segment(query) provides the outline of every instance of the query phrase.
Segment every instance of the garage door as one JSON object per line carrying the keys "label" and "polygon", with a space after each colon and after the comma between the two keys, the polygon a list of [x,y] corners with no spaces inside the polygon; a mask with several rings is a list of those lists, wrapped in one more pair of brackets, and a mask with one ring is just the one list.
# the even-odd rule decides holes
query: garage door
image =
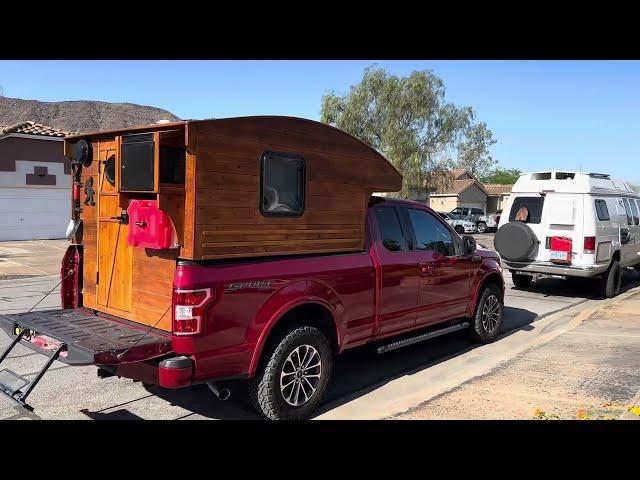
{"label": "garage door", "polygon": [[71,203],[69,190],[63,189],[29,188],[0,188],[0,241],[7,240],[24,240],[64,238],[70,215]]}

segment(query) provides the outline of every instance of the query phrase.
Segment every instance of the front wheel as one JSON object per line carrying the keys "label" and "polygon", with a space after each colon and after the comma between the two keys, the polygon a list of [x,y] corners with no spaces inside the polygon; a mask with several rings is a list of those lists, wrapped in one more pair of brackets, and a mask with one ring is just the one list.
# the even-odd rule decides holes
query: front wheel
{"label": "front wheel", "polygon": [[482,290],[476,308],[474,316],[471,320],[470,330],[470,334],[473,340],[482,343],[491,343],[496,339],[500,332],[502,326],[504,314],[504,308],[503,295],[500,287],[494,284],[486,284]]}
{"label": "front wheel", "polygon": [[480,233],[485,233],[487,230],[487,226],[485,222],[479,222],[477,225],[477,232]]}
{"label": "front wheel", "polygon": [[283,334],[280,339],[266,354],[257,373],[249,382],[249,392],[252,403],[256,409],[266,417],[273,420],[299,420],[307,418],[316,408],[323,396],[330,379],[333,359],[331,346],[322,332],[311,326],[300,326]]}

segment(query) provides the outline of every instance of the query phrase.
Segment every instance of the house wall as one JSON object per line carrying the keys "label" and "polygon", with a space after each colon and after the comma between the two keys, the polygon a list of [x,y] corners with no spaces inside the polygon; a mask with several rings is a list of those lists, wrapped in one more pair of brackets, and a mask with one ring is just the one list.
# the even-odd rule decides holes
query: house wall
{"label": "house wall", "polygon": [[436,211],[449,212],[458,206],[458,197],[454,195],[449,196],[431,196],[430,199],[429,206]]}
{"label": "house wall", "polygon": [[474,184],[469,187],[462,192],[458,196],[458,201],[459,205],[464,206],[468,204],[480,204],[487,205],[487,196],[478,186]]}

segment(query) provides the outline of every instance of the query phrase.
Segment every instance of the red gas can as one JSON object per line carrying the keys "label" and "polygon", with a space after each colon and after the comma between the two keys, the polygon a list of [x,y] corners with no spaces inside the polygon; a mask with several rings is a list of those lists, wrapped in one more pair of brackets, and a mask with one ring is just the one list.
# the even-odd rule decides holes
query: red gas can
{"label": "red gas can", "polygon": [[153,200],[132,200],[127,208],[127,212],[129,216],[129,230],[127,239],[128,245],[156,249],[165,249],[174,247],[174,228],[170,217],[164,212],[157,207],[157,201]]}

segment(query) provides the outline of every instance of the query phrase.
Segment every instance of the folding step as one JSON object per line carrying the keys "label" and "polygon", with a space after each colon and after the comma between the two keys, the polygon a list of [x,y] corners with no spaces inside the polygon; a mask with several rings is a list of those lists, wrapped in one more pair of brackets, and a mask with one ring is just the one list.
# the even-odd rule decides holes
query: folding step
{"label": "folding step", "polygon": [[462,322],[462,323],[436,330],[427,332],[419,335],[395,341],[377,348],[377,354],[382,354],[417,343],[450,333],[468,328],[470,326],[469,322]]}
{"label": "folding step", "polygon": [[[0,370],[0,393],[6,398],[32,412],[34,408],[26,403],[27,398],[55,360],[58,358],[61,352],[66,350],[66,344],[60,343],[55,346],[45,365],[41,369],[33,380],[29,380],[8,369],[4,369]],[[26,330],[21,330],[9,346],[0,357],[0,364],[5,359],[26,333]]]}

